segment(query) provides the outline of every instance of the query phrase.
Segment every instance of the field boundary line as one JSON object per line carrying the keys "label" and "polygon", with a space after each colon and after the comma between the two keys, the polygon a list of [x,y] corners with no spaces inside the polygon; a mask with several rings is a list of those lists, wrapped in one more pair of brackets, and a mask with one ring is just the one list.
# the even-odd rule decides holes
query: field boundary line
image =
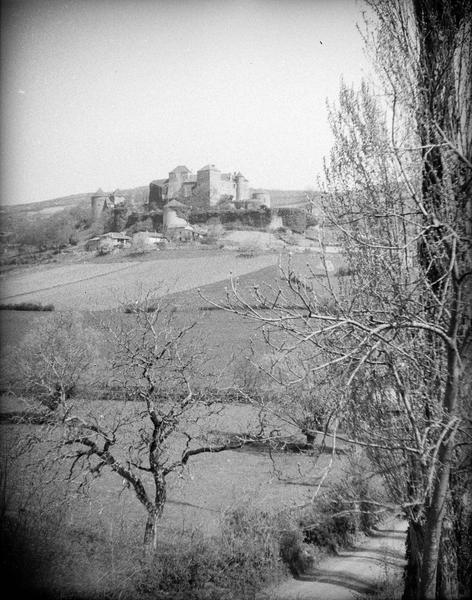
{"label": "field boundary line", "polygon": [[37,293],[51,290],[57,288],[75,284],[101,277],[105,277],[108,275],[117,273],[122,271],[128,269],[134,265],[131,263],[125,266],[118,269],[111,270],[106,272],[67,282],[55,284],[54,285],[36,289],[31,291],[23,292],[16,294],[5,296],[1,296],[1,299],[4,300],[18,297]]}

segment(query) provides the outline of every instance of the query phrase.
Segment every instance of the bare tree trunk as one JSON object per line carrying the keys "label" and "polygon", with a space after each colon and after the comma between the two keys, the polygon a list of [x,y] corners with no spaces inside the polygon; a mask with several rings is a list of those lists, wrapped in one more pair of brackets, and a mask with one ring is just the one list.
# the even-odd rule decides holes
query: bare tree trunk
{"label": "bare tree trunk", "polygon": [[145,556],[150,559],[157,553],[158,543],[158,525],[163,513],[166,500],[166,485],[165,478],[160,473],[154,475],[156,489],[155,494],[155,502],[153,508],[148,511],[148,515],[146,523],[144,538],[144,544]]}
{"label": "bare tree trunk", "polygon": [[[426,520],[424,530],[424,550],[421,573],[420,592],[421,600],[434,600],[437,595],[437,576],[441,539],[441,535],[448,497],[452,454],[454,446],[455,435],[451,432],[446,438],[441,445],[438,455],[438,463],[436,480],[434,484],[431,501],[426,512]],[[453,417],[456,407],[460,374],[456,350],[448,347],[448,380],[446,386],[444,402],[444,409],[447,418]],[[453,315],[450,333],[455,334],[455,319]],[[451,312],[454,316],[457,298]]]}
{"label": "bare tree trunk", "polygon": [[156,555],[158,547],[158,526],[162,513],[163,505],[160,510],[157,508],[148,513],[148,516],[146,522],[144,538],[144,554],[147,559],[150,560]]}
{"label": "bare tree trunk", "polygon": [[440,551],[439,555],[437,579],[437,592],[438,600],[454,600],[460,597],[458,586],[459,581],[458,576],[458,550],[457,541],[455,538],[455,533],[451,518],[453,518],[453,507],[449,500],[443,523],[443,527],[441,535]]}
{"label": "bare tree trunk", "polygon": [[407,532],[406,547],[406,554],[407,562],[404,573],[404,578],[405,586],[402,600],[417,600],[419,596],[419,587],[421,564],[421,558],[423,550],[423,529],[421,524],[410,519]]}

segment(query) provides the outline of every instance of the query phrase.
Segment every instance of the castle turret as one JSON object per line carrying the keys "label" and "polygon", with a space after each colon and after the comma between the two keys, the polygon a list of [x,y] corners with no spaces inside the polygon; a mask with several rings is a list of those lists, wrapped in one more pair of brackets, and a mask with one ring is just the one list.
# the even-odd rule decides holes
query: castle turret
{"label": "castle turret", "polygon": [[179,197],[183,184],[188,178],[191,172],[185,165],[178,166],[169,173],[168,185],[167,194],[167,199],[170,200]]}
{"label": "castle turret", "polygon": [[100,187],[91,197],[91,204],[92,218],[93,222],[98,221],[102,213],[108,198],[108,194],[104,193]]}
{"label": "castle turret", "polygon": [[236,185],[236,202],[244,202],[249,200],[249,193],[248,180],[243,176],[241,172],[239,172],[235,175]]}

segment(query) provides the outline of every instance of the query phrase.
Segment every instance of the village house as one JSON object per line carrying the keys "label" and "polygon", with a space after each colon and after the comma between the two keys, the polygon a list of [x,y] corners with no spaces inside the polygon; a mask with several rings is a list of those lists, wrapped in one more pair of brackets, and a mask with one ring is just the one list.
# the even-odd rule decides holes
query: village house
{"label": "village house", "polygon": [[139,232],[134,235],[138,235],[143,237],[146,244],[156,247],[166,244],[168,241],[162,233],[145,231],[143,232]]}
{"label": "village house", "polygon": [[113,249],[119,249],[129,247],[131,242],[131,238],[121,231],[120,233],[114,232],[110,232],[99,236],[97,236],[88,240],[85,245],[85,249],[88,251],[96,251],[100,249],[105,243],[109,243],[108,240],[110,241]]}

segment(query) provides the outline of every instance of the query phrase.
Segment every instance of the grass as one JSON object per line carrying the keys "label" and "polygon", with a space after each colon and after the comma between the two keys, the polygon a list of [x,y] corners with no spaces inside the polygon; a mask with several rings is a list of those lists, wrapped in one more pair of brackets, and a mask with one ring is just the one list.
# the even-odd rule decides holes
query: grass
{"label": "grass", "polygon": [[[228,534],[228,518],[245,507],[244,519],[253,519],[247,528],[255,535],[267,514],[283,513],[287,506],[306,503],[330,463],[330,455],[321,453],[315,461],[302,453],[274,451],[271,456],[262,445],[223,453],[196,457],[181,477],[175,474],[169,483],[169,493],[159,533],[162,549],[161,562],[156,566],[163,598],[167,590],[162,581],[178,581],[185,599],[199,586],[200,599],[223,599],[240,572],[251,585],[238,596],[229,595],[228,599],[247,596],[258,572],[276,573],[279,567],[274,554],[262,552],[269,562],[267,570],[259,563],[261,551],[251,554],[251,544],[258,548],[257,534],[251,541],[245,529]],[[56,595],[80,594],[84,597],[147,597],[146,585],[156,590],[156,573],[145,571],[136,557],[140,551],[144,512],[131,491],[123,487],[121,478],[106,470],[84,490],[86,494],[71,493],[64,480],[67,473],[64,463],[58,463],[56,475],[48,474],[47,494],[55,501],[66,498],[55,510],[41,508],[39,496],[30,504],[24,505],[24,491],[37,489],[30,483],[43,484],[42,473],[32,468],[28,455],[20,457],[15,474],[10,474],[10,509],[17,513],[22,506],[27,519],[25,548],[36,552],[35,571],[38,584],[54,582]],[[160,271],[169,280],[183,265],[190,277],[186,283],[168,296],[177,328],[197,319],[191,338],[208,354],[206,369],[218,375],[217,384],[222,387],[234,384],[233,357],[244,356],[251,337],[263,353],[258,323],[221,310],[205,310],[209,305],[193,287],[200,285],[203,296],[223,302],[230,282],[222,279],[231,268],[237,277],[239,289],[247,298],[254,297],[254,289],[277,289],[282,283],[274,254],[238,261],[233,254],[191,253],[184,256],[124,263],[96,263],[96,269],[88,270],[91,265],[79,265],[67,272],[68,282],[78,274],[90,274],[82,291],[92,290],[86,303],[75,292],[77,284],[55,287],[47,293],[75,310],[94,307],[94,311],[82,310],[85,325],[100,328],[100,321],[110,319],[132,324],[133,315],[112,308],[117,306],[118,294],[113,295],[113,304],[108,302],[110,281],[125,282],[120,289],[135,295],[137,275],[150,274],[150,283],[156,283]],[[230,435],[243,432],[254,418],[254,410],[249,405],[231,404],[223,407],[221,413],[205,421],[205,431]],[[44,318],[51,318],[50,313],[12,313],[0,315],[3,353],[7,344],[15,345]],[[86,406],[99,418],[115,419],[120,412],[137,408],[123,402],[95,400]],[[300,568],[300,535],[295,533],[279,539],[285,559]],[[36,426],[4,424],[0,425],[3,439],[41,430]],[[309,259],[315,261],[313,284],[322,287],[324,271],[316,254]],[[307,255],[293,255],[294,267],[311,276],[306,267]],[[340,474],[344,457],[335,456],[332,475],[335,480]],[[41,273],[32,273],[23,280],[23,286],[39,280]],[[212,571],[223,571],[226,563],[226,583],[215,579]],[[57,276],[52,268],[48,285]],[[17,551],[29,560],[24,547]],[[286,429],[287,437],[296,432]],[[35,459],[42,458],[36,450]],[[110,350],[104,345],[103,354]]]}
{"label": "grass", "polygon": [[[307,456],[274,452],[271,457],[264,448],[250,448],[213,455],[203,455],[193,460],[182,476],[175,474],[169,482],[169,493],[159,533],[160,554],[156,572],[140,573],[140,543],[144,527],[144,512],[131,490],[123,488],[121,478],[106,470],[79,493],[78,488],[66,486],[67,464],[59,461],[44,463],[46,444],[33,445],[32,453],[19,456],[11,471],[7,515],[18,514],[24,521],[21,535],[6,536],[12,555],[26,558],[31,551],[36,559],[19,560],[19,572],[32,564],[35,585],[42,586],[46,582],[54,592],[65,597],[74,590],[89,598],[91,591],[107,594],[129,584],[128,577],[136,581],[133,570],[145,579],[141,586],[154,585],[158,576],[162,593],[178,583],[182,598],[194,598],[188,591],[210,583],[217,588],[234,590],[236,581],[252,589],[266,575],[276,573],[280,567],[278,552],[274,550],[275,539],[286,526],[273,515],[284,515],[290,503],[304,504],[312,490],[306,484],[309,473],[314,481],[328,464],[330,456],[322,455],[316,464]],[[243,432],[255,418],[255,410],[247,406],[224,406],[222,411],[205,420],[204,428],[213,431]],[[114,421],[120,413],[130,422],[138,407],[134,404],[94,401],[82,410],[91,410],[97,418]],[[29,433],[41,434],[39,427],[3,424],[1,437],[13,447]],[[132,442],[133,435],[128,427],[128,435],[122,442],[123,449]],[[10,519],[7,533],[14,533],[15,519]],[[284,548],[295,545],[284,538]],[[249,597],[244,589],[237,598]],[[139,423],[135,423],[134,436],[138,434]],[[175,544],[178,539],[188,541]]]}
{"label": "grass", "polygon": [[275,255],[261,255],[249,261],[235,261],[232,253],[208,253],[196,251],[192,257],[138,261],[125,261],[114,263],[77,264],[63,265],[53,268],[34,271],[6,278],[2,287],[2,296],[4,300],[12,301],[18,298],[27,301],[54,303],[56,309],[89,310],[109,310],[117,307],[121,301],[134,298],[140,286],[149,290],[161,288],[173,292],[183,291],[226,279],[231,272],[237,276],[274,264],[277,259]]}
{"label": "grass", "polygon": [[[260,324],[254,320],[244,319],[232,313],[217,309],[207,302],[202,296],[225,304],[227,291],[231,289],[231,281],[226,279],[200,286],[200,295],[196,289],[184,290],[168,294],[166,300],[173,308],[175,326],[180,327],[196,320],[197,326],[191,331],[190,340],[196,343],[208,353],[207,371],[218,374],[220,387],[231,386],[234,380],[235,357],[247,356],[249,341],[253,338],[255,347],[265,353],[264,345],[260,333]],[[238,261],[233,254],[233,263],[248,265],[249,272],[244,272],[235,278],[238,288],[250,305],[261,306],[254,294],[256,288],[274,298],[274,291],[285,285],[275,261],[277,257],[271,256],[272,264],[258,269],[252,260]],[[7,312],[0,312],[0,332],[2,339],[2,353],[4,357],[9,348],[19,343],[26,333],[34,329],[39,319],[50,318],[51,313]],[[320,296],[323,292],[324,272],[319,257],[313,256],[307,261],[306,255],[296,254],[291,257],[294,269],[310,277]],[[100,321],[119,320],[132,324],[133,315],[111,309],[105,310],[83,310],[84,325],[100,329]],[[97,297],[102,285],[101,277],[88,281],[96,288],[94,293]],[[69,295],[68,302],[78,310],[82,305],[75,296]],[[142,264],[154,269],[159,262],[146,262]],[[197,263],[202,269],[205,264],[200,254]],[[312,265],[316,278],[308,271],[307,262]],[[173,263],[166,259],[163,263],[169,270]],[[112,298],[116,306],[120,298],[118,294]],[[122,277],[127,271],[116,273],[117,278]],[[178,262],[187,260],[187,258],[171,259]],[[65,294],[69,287],[56,293]],[[130,286],[135,295],[138,288]],[[114,264],[101,266],[109,269]],[[105,345],[102,352],[108,352]],[[129,263],[132,270],[134,263]],[[99,303],[94,308],[101,308]]]}

